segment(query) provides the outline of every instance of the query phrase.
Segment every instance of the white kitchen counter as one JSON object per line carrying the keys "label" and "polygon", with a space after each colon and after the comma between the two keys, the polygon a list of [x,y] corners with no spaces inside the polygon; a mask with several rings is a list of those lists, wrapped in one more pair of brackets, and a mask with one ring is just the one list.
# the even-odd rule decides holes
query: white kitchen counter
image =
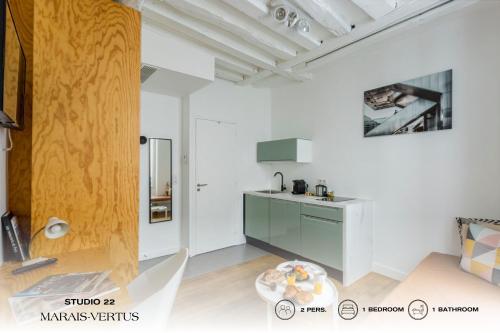
{"label": "white kitchen counter", "polygon": [[245,191],[244,194],[263,197],[292,201],[305,203],[324,206],[333,207],[343,208],[354,205],[370,202],[370,200],[355,198],[352,200],[337,202],[326,201],[316,200],[319,198],[314,196],[296,195],[289,192],[284,192],[272,194],[268,193],[263,193],[255,191]]}

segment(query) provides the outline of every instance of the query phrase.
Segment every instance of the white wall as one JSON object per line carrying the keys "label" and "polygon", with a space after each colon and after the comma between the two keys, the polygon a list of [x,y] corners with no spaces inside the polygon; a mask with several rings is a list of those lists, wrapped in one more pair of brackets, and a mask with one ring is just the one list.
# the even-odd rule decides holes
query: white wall
{"label": "white wall", "polygon": [[141,145],[140,180],[140,203],[139,254],[139,260],[148,259],[176,252],[180,246],[181,197],[180,176],[181,136],[180,99],[163,95],[144,92],[141,93],[141,134],[147,137],[172,139],[172,181],[173,221],[149,224],[149,172],[148,168],[149,162],[149,144]]}
{"label": "white wall", "polygon": [[[312,186],[321,178],[327,179],[329,186],[339,195],[369,198],[374,200],[374,269],[400,279],[404,276],[425,256],[432,251],[456,254],[460,251],[454,216],[500,218],[500,46],[498,34],[500,30],[500,2],[483,2],[465,10],[412,29],[402,34],[353,53],[317,70],[311,82],[272,89],[272,133],[274,138],[303,137],[313,139],[313,164],[300,166],[288,164],[283,166],[287,180],[303,178]],[[370,89],[452,68],[453,70],[453,129],[429,133],[371,138],[363,138],[363,91]]]}
{"label": "white wall", "polygon": [[[190,161],[195,161],[194,149],[195,133],[194,123],[197,118],[222,121],[236,124],[237,132],[237,148],[238,158],[230,167],[237,169],[239,200],[239,207],[234,208],[238,210],[239,222],[241,228],[241,234],[235,242],[243,243],[242,192],[246,190],[253,190],[268,187],[269,169],[266,165],[256,163],[256,142],[270,139],[270,112],[271,102],[269,89],[257,89],[250,87],[241,87],[221,80],[217,80],[212,84],[198,91],[184,100],[184,128],[188,130],[185,152]],[[186,189],[189,193],[185,199],[190,201],[190,208],[186,208],[186,212],[192,220],[195,204],[195,193],[196,188],[194,183],[195,167],[194,163],[185,164],[186,176]],[[196,254],[196,244],[192,244],[191,254]],[[182,239],[189,238],[187,234]],[[186,224],[190,220],[186,219]]]}
{"label": "white wall", "polygon": [[[7,192],[6,194],[7,187],[6,182],[7,164],[7,153],[3,151],[0,151],[0,214],[2,214],[6,211],[7,207]],[[0,149],[5,148],[7,144],[6,135],[6,130],[0,127]],[[3,262],[3,246],[2,242],[3,238],[2,235],[3,229],[0,224],[0,264],[4,263]]]}

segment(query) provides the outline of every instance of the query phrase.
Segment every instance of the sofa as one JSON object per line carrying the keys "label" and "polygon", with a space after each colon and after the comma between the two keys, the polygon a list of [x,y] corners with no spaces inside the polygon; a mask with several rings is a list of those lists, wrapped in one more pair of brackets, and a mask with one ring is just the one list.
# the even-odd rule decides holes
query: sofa
{"label": "sofa", "polygon": [[[426,330],[434,331],[438,329],[448,332],[479,332],[483,330],[487,332],[500,332],[500,287],[490,283],[462,270],[459,265],[460,257],[437,253],[431,253],[417,266],[415,270],[386,297],[378,307],[380,311],[385,307],[405,306],[405,312],[377,312],[370,315],[365,327],[376,327],[376,331],[383,331],[388,332],[405,330],[403,332],[422,332]],[[414,300],[424,300],[428,306],[428,313],[424,318],[416,320],[410,317],[408,305]]]}

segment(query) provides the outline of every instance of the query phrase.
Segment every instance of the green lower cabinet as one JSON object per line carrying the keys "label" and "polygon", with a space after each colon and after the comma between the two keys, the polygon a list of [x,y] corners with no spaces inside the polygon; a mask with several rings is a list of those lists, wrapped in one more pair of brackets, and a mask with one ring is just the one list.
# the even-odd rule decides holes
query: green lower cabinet
{"label": "green lower cabinet", "polygon": [[275,199],[271,199],[270,208],[270,244],[277,247],[300,255],[301,245],[300,208],[300,203],[289,201]]}
{"label": "green lower cabinet", "polygon": [[302,215],[301,218],[301,243],[302,251],[301,255],[305,257],[334,268],[342,270],[342,257],[343,247],[342,222]]}
{"label": "green lower cabinet", "polygon": [[270,199],[263,197],[249,195],[245,195],[245,235],[265,242],[269,243],[269,213]]}
{"label": "green lower cabinet", "polygon": [[[296,254],[339,270],[343,270],[343,234],[342,209],[317,206],[318,205],[302,204],[297,202],[250,195],[245,195],[245,235],[270,244],[276,247]],[[315,214],[314,217],[303,213]]]}

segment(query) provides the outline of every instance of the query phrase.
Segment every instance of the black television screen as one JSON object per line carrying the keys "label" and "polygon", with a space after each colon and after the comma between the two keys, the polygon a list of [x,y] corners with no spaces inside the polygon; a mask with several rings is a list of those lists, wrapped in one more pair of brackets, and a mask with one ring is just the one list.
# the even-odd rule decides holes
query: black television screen
{"label": "black television screen", "polygon": [[7,0],[0,0],[0,59],[1,63],[0,70],[0,126],[17,129],[22,129],[23,125],[24,105],[23,105],[25,85],[26,65],[26,59],[18,35],[13,17]]}

